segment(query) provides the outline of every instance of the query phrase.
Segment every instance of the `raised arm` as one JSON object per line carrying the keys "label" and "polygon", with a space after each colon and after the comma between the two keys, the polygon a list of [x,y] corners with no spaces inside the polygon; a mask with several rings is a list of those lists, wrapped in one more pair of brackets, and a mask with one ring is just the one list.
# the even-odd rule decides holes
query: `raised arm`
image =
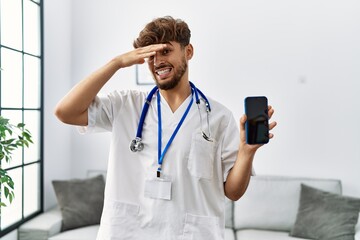
{"label": "raised arm", "polygon": [[145,62],[145,58],[152,56],[158,51],[160,51],[166,47],[166,44],[156,44],[136,49],[127,53],[118,56],[114,58],[102,67],[80,82],[76,85],[60,100],[55,109],[55,114],[58,118],[60,120],[65,123],[74,125],[85,126],[88,124],[88,108],[100,90],[107,82],[119,69],[131,66],[135,64],[141,64]]}
{"label": "raised arm", "polygon": [[[225,195],[230,199],[234,201],[238,200],[245,192],[248,186],[251,177],[253,160],[256,152],[262,145],[252,145],[246,144],[245,129],[246,116],[244,115],[240,120],[240,144],[237,159],[234,164],[233,168],[230,171],[224,186]],[[270,105],[269,107],[268,112],[270,119],[272,115],[273,115],[274,111]],[[271,122],[268,129],[272,130],[276,126],[276,122]],[[269,133],[269,138],[273,137],[273,133]]]}

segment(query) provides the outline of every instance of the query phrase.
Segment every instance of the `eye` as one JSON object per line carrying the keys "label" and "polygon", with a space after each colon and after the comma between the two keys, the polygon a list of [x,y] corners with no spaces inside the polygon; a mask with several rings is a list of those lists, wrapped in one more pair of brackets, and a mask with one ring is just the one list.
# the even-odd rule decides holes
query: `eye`
{"label": "eye", "polygon": [[166,55],[171,51],[169,49],[165,49],[162,51],[162,55]]}
{"label": "eye", "polygon": [[153,62],[154,58],[154,56],[150,56],[149,58],[148,56],[148,62]]}

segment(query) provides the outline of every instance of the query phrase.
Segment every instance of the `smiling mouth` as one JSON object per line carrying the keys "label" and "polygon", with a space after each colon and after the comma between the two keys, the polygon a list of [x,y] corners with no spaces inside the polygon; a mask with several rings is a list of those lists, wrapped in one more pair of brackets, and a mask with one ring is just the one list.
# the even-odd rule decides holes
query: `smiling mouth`
{"label": "smiling mouth", "polygon": [[160,69],[155,71],[156,75],[157,75],[161,78],[164,78],[168,76],[172,70],[172,68],[168,67],[170,68],[166,68]]}

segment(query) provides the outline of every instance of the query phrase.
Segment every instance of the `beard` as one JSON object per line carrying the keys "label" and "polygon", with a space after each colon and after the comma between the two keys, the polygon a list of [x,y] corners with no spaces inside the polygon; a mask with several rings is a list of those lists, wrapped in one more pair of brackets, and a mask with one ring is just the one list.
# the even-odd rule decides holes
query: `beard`
{"label": "beard", "polygon": [[[155,74],[153,74],[153,79],[154,77],[155,82],[159,89],[164,90],[169,90],[174,88],[178,85],[187,69],[187,63],[185,59],[186,58],[183,58],[181,64],[178,69],[179,70],[176,70],[174,77],[170,80],[166,82],[162,83],[159,81],[157,79]],[[175,67],[171,66],[174,71],[175,71]],[[164,66],[159,66],[162,67]]]}

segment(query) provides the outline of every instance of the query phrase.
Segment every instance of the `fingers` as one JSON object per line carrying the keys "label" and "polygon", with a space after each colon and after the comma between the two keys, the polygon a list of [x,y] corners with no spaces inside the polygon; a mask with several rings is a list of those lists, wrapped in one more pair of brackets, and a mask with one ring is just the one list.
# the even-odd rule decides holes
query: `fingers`
{"label": "fingers", "polygon": [[272,139],[274,136],[274,134],[270,133],[269,134],[269,139]]}
{"label": "fingers", "polygon": [[274,110],[270,104],[268,107],[268,112],[269,120],[271,118],[274,113]]}
{"label": "fingers", "polygon": [[138,48],[140,51],[149,52],[159,51],[165,48],[166,48],[167,45],[165,44],[160,43],[162,44],[157,44],[149,45],[144,47]]}
{"label": "fingers", "polygon": [[273,121],[275,122],[271,122],[269,125],[269,130],[272,130],[277,124],[277,122]]}
{"label": "fingers", "polygon": [[139,57],[143,58],[148,58],[155,55],[156,53],[157,52],[164,49],[168,45],[164,44],[155,44],[151,45],[136,49],[137,53],[138,51]]}
{"label": "fingers", "polygon": [[[270,120],[273,115],[274,113],[274,110],[270,104],[268,107],[268,115]],[[269,126],[269,130],[272,130],[277,124],[277,122],[273,121],[275,122],[270,123]]]}
{"label": "fingers", "polygon": [[116,58],[119,63],[119,67],[121,68],[123,67],[127,67],[131,66],[135,64],[143,64],[145,61],[145,59],[155,55],[157,51],[161,51],[163,49],[168,45],[164,44],[153,44],[155,45],[151,45],[135,49],[131,51],[121,55],[120,56]]}
{"label": "fingers", "polygon": [[[274,110],[270,104],[268,107],[268,115],[270,120],[273,115],[274,113]],[[269,125],[269,130],[272,130],[277,124],[277,122],[273,121],[275,122],[271,122]],[[274,134],[270,133],[269,134],[269,139],[273,138],[274,136]]]}

